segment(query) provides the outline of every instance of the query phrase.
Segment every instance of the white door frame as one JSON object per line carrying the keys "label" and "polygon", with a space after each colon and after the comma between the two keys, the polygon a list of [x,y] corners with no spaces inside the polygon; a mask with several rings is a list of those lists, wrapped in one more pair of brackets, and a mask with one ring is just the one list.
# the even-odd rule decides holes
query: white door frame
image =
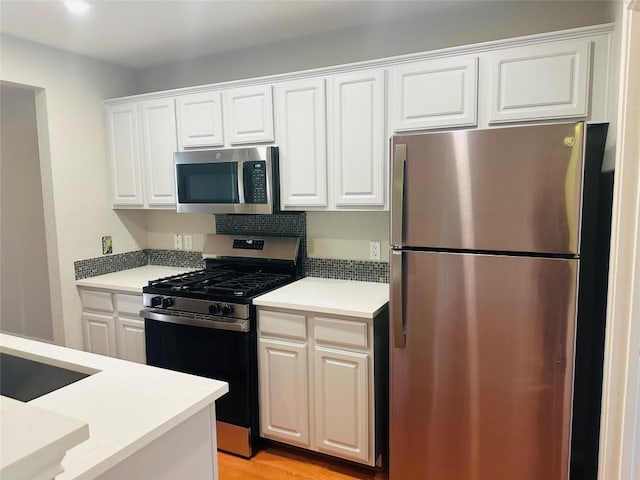
{"label": "white door frame", "polygon": [[640,236],[640,0],[625,0],[622,17],[619,95],[618,102],[618,125],[611,248],[606,340],[605,347],[604,370],[598,480],[640,480]]}

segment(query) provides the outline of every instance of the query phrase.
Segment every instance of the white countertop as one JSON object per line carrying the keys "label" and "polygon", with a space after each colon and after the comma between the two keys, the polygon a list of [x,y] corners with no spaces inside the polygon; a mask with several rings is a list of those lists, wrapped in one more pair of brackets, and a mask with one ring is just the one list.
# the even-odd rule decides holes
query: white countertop
{"label": "white countertop", "polygon": [[330,314],[369,318],[373,318],[387,305],[389,297],[389,286],[385,283],[380,283],[307,277],[260,296],[254,299],[254,305],[288,309],[304,310]]}
{"label": "white countertop", "polygon": [[[6,353],[88,373],[97,372],[81,380],[28,402],[28,404],[87,423],[89,427],[89,439],[70,449],[62,462],[65,471],[57,476],[55,480],[82,479],[93,479],[173,428],[214,401],[228,391],[227,383],[211,379],[181,373],[26,339],[0,333],[0,350]],[[3,442],[11,442],[13,436],[22,440],[27,432],[21,430],[5,434],[3,429]]]}
{"label": "white countertop", "polygon": [[149,265],[83,279],[75,281],[77,286],[86,288],[103,289],[132,293],[142,294],[142,288],[147,285],[148,281],[196,270],[198,268],[189,268]]}
{"label": "white countertop", "polygon": [[[1,429],[0,457],[1,461],[0,478],[13,479],[23,479],[32,478],[37,474],[45,473],[52,476],[60,473],[60,467],[57,462],[63,457],[67,450],[89,438],[89,430],[87,424],[78,420],[63,416],[8,397],[0,397]],[[15,436],[15,432],[23,433]]]}

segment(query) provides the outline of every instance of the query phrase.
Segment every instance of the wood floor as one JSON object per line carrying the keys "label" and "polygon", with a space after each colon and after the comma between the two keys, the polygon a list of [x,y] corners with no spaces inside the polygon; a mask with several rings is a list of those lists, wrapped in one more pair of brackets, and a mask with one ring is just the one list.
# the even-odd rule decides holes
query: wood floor
{"label": "wood floor", "polygon": [[321,456],[310,454],[309,455],[283,447],[270,445],[265,447],[249,460],[218,451],[219,469],[219,480],[387,480],[386,474],[364,467],[359,467],[338,461],[333,461]]}

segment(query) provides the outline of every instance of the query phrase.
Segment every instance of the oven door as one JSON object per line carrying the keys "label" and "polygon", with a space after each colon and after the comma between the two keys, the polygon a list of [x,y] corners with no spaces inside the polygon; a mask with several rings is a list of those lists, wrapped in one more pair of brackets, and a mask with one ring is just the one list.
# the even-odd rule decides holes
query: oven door
{"label": "oven door", "polygon": [[248,457],[253,454],[252,446],[258,433],[257,378],[257,371],[255,330],[251,329],[249,320],[223,321],[218,318],[159,309],[145,309],[140,313],[145,319],[145,336],[147,364],[155,366],[225,381],[229,383],[229,392],[216,401],[218,448]]}

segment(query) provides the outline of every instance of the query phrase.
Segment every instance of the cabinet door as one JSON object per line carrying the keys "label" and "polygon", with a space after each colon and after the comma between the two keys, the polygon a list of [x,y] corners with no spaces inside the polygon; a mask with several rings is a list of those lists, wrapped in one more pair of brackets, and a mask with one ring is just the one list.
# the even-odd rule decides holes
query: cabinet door
{"label": "cabinet door", "polygon": [[298,446],[308,447],[310,438],[309,431],[309,415],[307,346],[303,344],[274,340],[259,339],[259,346],[260,420],[262,436]]}
{"label": "cabinet door", "polygon": [[384,117],[384,70],[377,69],[336,76],[331,79],[330,89],[329,130],[330,136],[329,141],[332,171],[333,199],[336,206],[384,206],[384,173],[386,141]]}
{"label": "cabinet door", "polygon": [[568,117],[585,117],[588,112],[590,45],[589,40],[575,40],[505,49],[488,56],[488,67],[490,71],[490,123],[496,123],[523,120],[537,120]]}
{"label": "cabinet door", "polygon": [[271,85],[264,85],[230,89],[224,92],[224,98],[225,104],[224,108],[225,122],[228,137],[227,142],[232,145],[260,142],[270,142],[274,140],[273,116],[273,106]]}
{"label": "cabinet door", "polygon": [[139,149],[139,129],[137,103],[128,103],[126,104],[107,106],[107,124],[112,186],[112,202],[114,206],[143,206],[144,202],[142,191],[140,150]]}
{"label": "cabinet door", "polygon": [[315,394],[316,406],[316,446],[319,451],[359,462],[369,463],[369,425],[370,421],[368,373],[368,355],[364,353],[357,353],[330,349],[316,346],[314,353]]}
{"label": "cabinet door", "polygon": [[275,87],[275,110],[277,127],[276,131],[279,150],[281,201],[283,207],[327,206],[327,184],[325,102],[325,88],[323,79],[306,79],[278,84]]}
{"label": "cabinet door", "polygon": [[173,155],[177,149],[175,108],[173,98],[156,99],[140,103],[142,146],[142,153],[145,176],[145,193],[146,203],[151,206],[175,206],[176,202],[175,189],[175,173]]}
{"label": "cabinet door", "polygon": [[433,128],[476,125],[477,57],[470,57],[416,62],[395,67],[394,72],[394,97],[393,125],[395,131],[404,131]]}
{"label": "cabinet door", "polygon": [[146,364],[146,352],[145,341],[144,320],[137,318],[128,317],[120,315],[117,319],[117,331],[118,353],[119,358],[139,363]]}
{"label": "cabinet door", "polygon": [[220,92],[205,92],[176,97],[178,144],[181,151],[187,148],[196,147],[215,147],[224,145],[221,96]]}
{"label": "cabinet door", "polygon": [[117,356],[116,344],[116,340],[113,316],[102,315],[88,312],[83,312],[82,316],[84,325],[85,345],[85,350],[90,352],[113,357]]}

